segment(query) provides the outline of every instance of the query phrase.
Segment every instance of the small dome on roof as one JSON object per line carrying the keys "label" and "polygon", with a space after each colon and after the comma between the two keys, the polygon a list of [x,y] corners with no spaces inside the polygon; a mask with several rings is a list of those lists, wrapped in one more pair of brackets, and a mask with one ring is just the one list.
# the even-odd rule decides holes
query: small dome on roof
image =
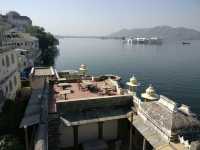
{"label": "small dome on roof", "polygon": [[142,93],[141,96],[146,99],[151,100],[155,100],[159,98],[159,95],[157,95],[155,90],[151,84],[146,90],[145,93]]}
{"label": "small dome on roof", "polygon": [[82,68],[86,68],[86,65],[85,64],[81,64],[80,67]]}
{"label": "small dome on roof", "polygon": [[85,64],[81,64],[79,70],[86,71],[87,70],[87,66]]}
{"label": "small dome on roof", "polygon": [[146,93],[152,96],[156,94],[156,92],[153,86],[152,85],[148,85],[150,86],[146,89]]}
{"label": "small dome on roof", "polygon": [[139,86],[139,84],[135,76],[134,75],[128,80],[130,81],[126,83],[127,85],[131,87],[135,87]]}

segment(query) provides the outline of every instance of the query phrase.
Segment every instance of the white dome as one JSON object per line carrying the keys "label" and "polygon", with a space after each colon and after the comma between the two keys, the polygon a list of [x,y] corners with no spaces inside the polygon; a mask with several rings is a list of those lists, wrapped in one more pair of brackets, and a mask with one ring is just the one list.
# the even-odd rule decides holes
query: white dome
{"label": "white dome", "polygon": [[155,100],[159,99],[159,95],[157,95],[155,90],[151,84],[146,90],[145,93],[142,93],[141,96],[142,97],[146,99],[147,100]]}
{"label": "white dome", "polygon": [[153,96],[157,93],[156,92],[153,86],[151,84],[146,90],[146,94],[151,95],[149,96]]}
{"label": "white dome", "polygon": [[87,70],[87,66],[85,64],[81,64],[79,70]]}

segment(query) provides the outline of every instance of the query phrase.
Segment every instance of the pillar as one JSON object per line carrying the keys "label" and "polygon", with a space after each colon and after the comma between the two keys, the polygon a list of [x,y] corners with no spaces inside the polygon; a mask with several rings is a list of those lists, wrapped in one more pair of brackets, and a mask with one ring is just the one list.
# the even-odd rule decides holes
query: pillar
{"label": "pillar", "polygon": [[78,138],[78,125],[74,126],[73,125],[73,129],[74,141],[74,145],[75,149],[78,149],[78,143],[79,145]]}
{"label": "pillar", "polygon": [[117,139],[120,139],[120,119],[118,119],[117,122]]}
{"label": "pillar", "polygon": [[24,126],[25,138],[25,140],[26,150],[29,150],[29,146],[28,133],[27,126]]}
{"label": "pillar", "polygon": [[103,139],[103,122],[98,122],[98,137],[99,139]]}
{"label": "pillar", "polygon": [[133,113],[131,113],[131,118],[130,127],[129,140],[129,150],[132,150],[133,142],[133,133],[132,135],[133,129],[133,124],[132,126],[133,118]]}
{"label": "pillar", "polygon": [[143,145],[142,149],[145,150],[146,150],[146,140],[143,136]]}

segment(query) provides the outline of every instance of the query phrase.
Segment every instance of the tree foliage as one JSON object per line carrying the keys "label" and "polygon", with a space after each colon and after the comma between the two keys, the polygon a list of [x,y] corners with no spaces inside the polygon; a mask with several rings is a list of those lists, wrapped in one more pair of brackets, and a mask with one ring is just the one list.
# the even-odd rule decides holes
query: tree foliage
{"label": "tree foliage", "polygon": [[23,118],[26,107],[31,94],[31,89],[28,87],[26,87],[17,92],[17,96],[16,96],[15,100],[8,99],[6,100],[2,109],[2,111],[0,114],[0,150],[21,150],[25,149],[24,146],[24,134],[23,129],[20,129],[19,126],[22,119]]}
{"label": "tree foliage", "polygon": [[24,112],[27,104],[27,100],[25,101],[18,101],[10,100],[6,100],[4,105],[2,109],[2,113],[0,115],[0,134],[9,133],[15,132],[16,130],[14,129],[18,129],[22,118],[23,118]]}
{"label": "tree foliage", "polygon": [[41,51],[41,56],[39,62],[38,60],[38,64],[45,66],[49,66],[54,65],[54,61],[56,56],[57,56],[59,51],[58,50],[56,46],[59,44],[58,38],[57,40],[51,33],[47,32],[45,32],[44,28],[37,26],[31,26],[26,29],[26,32],[30,33],[31,35],[37,37],[39,40],[39,47]]}
{"label": "tree foliage", "polygon": [[0,150],[21,150],[25,149],[24,145],[21,143],[20,142],[17,138],[12,135],[3,135],[5,136],[0,136]]}

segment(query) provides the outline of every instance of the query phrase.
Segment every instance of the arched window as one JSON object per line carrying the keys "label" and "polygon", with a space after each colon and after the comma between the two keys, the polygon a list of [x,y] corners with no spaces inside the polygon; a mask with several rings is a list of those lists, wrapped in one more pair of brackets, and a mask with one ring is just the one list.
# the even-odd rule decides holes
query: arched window
{"label": "arched window", "polygon": [[6,90],[5,88],[6,91],[6,95],[8,92],[8,86],[6,86]]}
{"label": "arched window", "polygon": [[9,84],[9,88],[11,92],[13,89],[12,81],[10,79]]}
{"label": "arched window", "polygon": [[14,54],[11,54],[12,65],[13,63],[14,65],[15,61]]}
{"label": "arched window", "polygon": [[18,77],[14,76],[14,84],[16,87],[17,83],[17,78]]}
{"label": "arched window", "polygon": [[2,66],[5,66],[5,61],[3,56],[2,61]]}
{"label": "arched window", "polygon": [[9,67],[10,63],[9,57],[10,56],[6,55],[6,66]]}

